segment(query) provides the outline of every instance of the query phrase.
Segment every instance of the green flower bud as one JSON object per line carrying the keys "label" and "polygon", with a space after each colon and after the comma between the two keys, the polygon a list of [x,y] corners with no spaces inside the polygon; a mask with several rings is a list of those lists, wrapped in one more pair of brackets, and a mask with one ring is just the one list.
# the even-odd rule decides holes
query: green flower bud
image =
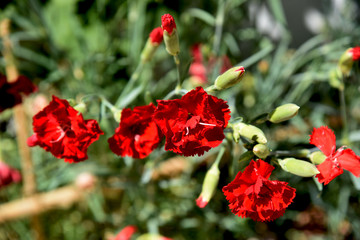
{"label": "green flower bud", "polygon": [[206,174],[205,177],[202,188],[202,191],[200,195],[196,201],[197,206],[201,208],[205,207],[212,197],[217,187],[219,179],[220,173],[217,164],[213,164]]}
{"label": "green flower bud", "polygon": [[157,44],[151,43],[153,42],[149,39],[148,39],[145,46],[142,51],[141,56],[141,61],[144,63],[149,61],[153,56],[159,45]]}
{"label": "green flower bud", "polygon": [[344,84],[341,79],[342,77],[342,73],[339,68],[335,68],[331,70],[329,76],[329,82],[332,87],[341,90],[345,89],[344,88]]}
{"label": "green flower bud", "polygon": [[86,104],[82,102],[80,102],[80,103],[74,106],[73,108],[79,112],[81,113],[85,113],[87,109]]}
{"label": "green flower bud", "polygon": [[120,109],[118,109],[114,107],[114,108],[111,109],[111,110],[113,114],[113,116],[116,122],[120,122],[122,110]]}
{"label": "green flower bud", "polygon": [[343,74],[343,75],[347,76],[349,75],[353,65],[353,56],[352,51],[351,53],[352,48],[348,48],[342,55],[339,60],[338,65],[340,69],[340,70]]}
{"label": "green flower bud", "polygon": [[240,82],[245,72],[245,71],[244,67],[240,66],[241,67],[234,67],[229,69],[225,72],[216,78],[214,85],[218,91],[219,90],[225,89],[231,87],[236,84]]}
{"label": "green flower bud", "polygon": [[316,151],[310,154],[310,159],[313,164],[320,164],[326,160],[326,156],[320,151]]}
{"label": "green flower bud", "polygon": [[264,159],[270,154],[270,150],[266,145],[262,144],[258,144],[253,147],[253,153],[258,157],[262,159]]}
{"label": "green flower bud", "polygon": [[265,135],[262,130],[252,125],[241,123],[243,122],[239,122],[239,123],[233,125],[233,135],[235,142],[238,142],[241,136],[245,137],[251,140],[255,141],[259,143],[266,144],[267,142]]}
{"label": "green flower bud", "polygon": [[270,122],[275,123],[279,123],[290,119],[297,115],[298,111],[300,107],[295,104],[289,103],[287,104],[285,104],[278,107],[270,113],[269,112],[268,118]]}
{"label": "green flower bud", "polygon": [[283,160],[278,160],[279,163],[283,170],[302,177],[311,177],[319,173],[320,173],[316,167],[316,166],[308,162],[301,160],[300,160],[293,158],[287,158]]}
{"label": "green flower bud", "polygon": [[164,41],[166,49],[168,53],[174,56],[178,55],[180,51],[178,35],[175,27],[170,35],[165,29],[163,32]]}

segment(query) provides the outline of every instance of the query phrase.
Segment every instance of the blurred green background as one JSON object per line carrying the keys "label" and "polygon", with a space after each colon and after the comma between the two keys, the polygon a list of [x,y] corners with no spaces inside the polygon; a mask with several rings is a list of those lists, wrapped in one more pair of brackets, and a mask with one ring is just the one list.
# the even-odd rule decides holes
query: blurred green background
{"label": "blurred green background", "polygon": [[[110,103],[115,103],[139,62],[141,52],[151,30],[161,25],[161,15],[171,13],[176,21],[180,42],[180,75],[187,90],[194,88],[187,70],[192,62],[191,47],[200,43],[206,64],[212,57],[216,61],[208,70],[208,85],[212,84],[219,73],[221,57],[226,55],[233,65],[243,65],[246,70],[245,79],[237,86],[220,92],[216,95],[227,101],[232,111],[232,118],[240,117],[249,120],[284,103],[295,103],[301,107],[298,117],[278,125],[265,123],[259,126],[265,132],[272,150],[293,150],[313,147],[307,144],[312,128],[326,125],[334,130],[340,145],[344,130],[344,122],[341,115],[339,90],[330,85],[330,71],[337,67],[338,59],[346,49],[360,44],[360,5],[358,1],[318,1],[204,0],[187,1],[117,0],[1,0],[0,5],[0,19],[9,18],[12,23],[11,39],[17,67],[20,73],[29,77],[39,88],[38,94],[44,94],[49,100],[53,94],[61,98],[79,101],[82,97],[93,94],[104,96]],[[237,162],[244,149],[240,144],[231,142],[221,163],[221,174],[218,189],[210,203],[202,210],[194,202],[200,193],[203,179],[217,151],[213,150],[201,157],[186,158],[178,172],[171,163],[162,176],[152,177],[159,165],[176,156],[160,147],[144,160],[118,157],[109,150],[107,141],[118,125],[99,99],[90,97],[85,118],[97,119],[105,134],[89,148],[89,160],[76,164],[67,164],[39,148],[32,148],[38,192],[47,192],[69,184],[82,172],[90,172],[98,177],[97,190],[88,195],[87,199],[67,209],[55,209],[39,216],[46,239],[105,239],[129,224],[137,226],[140,233],[152,232],[176,239],[360,239],[360,182],[347,172],[338,177],[321,191],[311,178],[301,178],[284,172],[277,167],[271,178],[286,181],[297,190],[297,196],[282,217],[270,223],[257,222],[233,216],[221,191],[246,164]],[[176,85],[176,66],[162,44],[149,64],[145,64],[139,80],[145,87],[138,89],[134,87],[127,97],[140,94],[125,106],[133,107],[164,98]],[[360,125],[359,63],[355,63],[350,76],[343,80],[349,133],[348,145],[359,155]],[[16,144],[11,109],[0,114],[0,142],[3,158],[10,166],[20,169],[20,162]],[[34,239],[34,233],[28,218],[24,218],[0,224],[0,239]],[[5,203],[22,197],[20,183],[0,190],[0,203]],[[31,117],[31,103],[37,94],[33,94],[25,103]],[[5,60],[0,57],[0,72],[5,74]]]}

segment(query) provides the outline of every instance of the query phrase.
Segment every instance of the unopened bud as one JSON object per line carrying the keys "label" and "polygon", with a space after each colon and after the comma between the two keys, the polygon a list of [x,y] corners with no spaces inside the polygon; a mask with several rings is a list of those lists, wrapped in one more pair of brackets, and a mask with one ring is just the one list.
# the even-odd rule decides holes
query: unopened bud
{"label": "unopened bud", "polygon": [[341,79],[342,77],[342,73],[340,69],[338,67],[331,70],[329,76],[329,82],[332,87],[341,90],[345,89],[344,88],[344,84]]}
{"label": "unopened bud", "polygon": [[244,67],[240,66],[241,67],[234,67],[229,69],[225,72],[216,78],[214,85],[218,91],[219,90],[225,89],[231,87],[236,84],[240,82],[245,72],[245,71]]}
{"label": "unopened bud", "polygon": [[258,144],[253,147],[253,153],[258,157],[262,159],[264,159],[270,154],[270,150],[266,145],[262,144]]}
{"label": "unopened bud", "polygon": [[270,113],[269,113],[268,117],[270,122],[275,123],[279,123],[290,119],[297,115],[298,111],[300,107],[295,104],[289,103],[287,104],[285,104],[278,107]]}
{"label": "unopened bud", "polygon": [[283,170],[302,177],[311,177],[315,175],[320,173],[316,167],[316,166],[308,162],[301,160],[300,160],[293,158],[287,158],[283,160],[278,160],[279,163]]}
{"label": "unopened bud", "polygon": [[252,125],[247,124],[240,122],[238,123],[233,125],[233,135],[235,142],[238,142],[240,138],[240,136],[242,136],[251,140],[255,141],[259,143],[266,144],[267,142],[265,135],[262,130]]}
{"label": "unopened bud", "polygon": [[114,107],[114,108],[111,109],[111,110],[113,114],[113,116],[116,122],[120,122],[122,110],[120,109],[118,109]]}
{"label": "unopened bud", "polygon": [[74,106],[74,109],[81,113],[85,113],[87,109],[86,104],[82,102],[80,102],[80,103]]}
{"label": "unopened bud", "polygon": [[353,65],[354,60],[353,59],[353,48],[348,48],[342,55],[339,60],[338,65],[340,69],[343,74],[343,75],[347,76],[349,75]]}
{"label": "unopened bud", "polygon": [[201,208],[205,207],[212,197],[217,187],[219,179],[220,172],[217,165],[213,163],[213,165],[208,171],[205,176],[202,188],[202,191],[200,195],[196,201],[197,206]]}
{"label": "unopened bud", "polygon": [[141,60],[143,63],[149,61],[153,56],[158,47],[162,41],[163,39],[163,31],[160,26],[157,28],[153,29],[149,36],[149,37],[143,50],[141,54]]}
{"label": "unopened bud", "polygon": [[314,164],[320,164],[326,160],[326,155],[325,155],[320,151],[316,151],[310,154],[310,161]]}
{"label": "unopened bud", "polygon": [[159,234],[153,233],[146,233],[141,235],[135,240],[171,240],[173,239],[169,238],[163,236]]}
{"label": "unopened bud", "polygon": [[178,35],[174,18],[169,14],[166,14],[161,17],[162,22],[163,36],[166,49],[168,53],[174,56],[178,55],[180,51]]}

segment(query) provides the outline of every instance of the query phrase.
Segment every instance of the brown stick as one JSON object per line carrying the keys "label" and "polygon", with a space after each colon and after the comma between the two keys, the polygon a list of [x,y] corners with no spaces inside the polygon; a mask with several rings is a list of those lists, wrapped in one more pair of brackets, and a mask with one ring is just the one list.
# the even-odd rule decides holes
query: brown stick
{"label": "brown stick", "polygon": [[[19,150],[19,154],[21,158],[22,171],[23,183],[23,191],[25,196],[29,196],[36,192],[36,182],[33,167],[32,159],[30,150],[27,145],[26,141],[28,137],[28,124],[27,117],[24,110],[23,106],[21,104],[13,107],[14,115],[14,119],[16,127],[16,133],[18,146]],[[10,19],[5,19],[0,22],[0,35],[3,40],[3,54],[6,64],[6,71],[7,79],[10,83],[16,81],[19,75],[14,61],[14,57],[12,51],[11,41],[9,37],[10,33]],[[31,223],[35,231],[35,239],[41,240],[45,239],[41,223],[38,217],[31,217]]]}
{"label": "brown stick", "polygon": [[45,212],[53,209],[62,208],[69,208],[73,204],[83,199],[85,195],[88,191],[86,189],[80,188],[75,185],[70,185],[51,191],[51,192],[35,194],[31,196],[0,205],[0,223],[25,217],[34,216]]}

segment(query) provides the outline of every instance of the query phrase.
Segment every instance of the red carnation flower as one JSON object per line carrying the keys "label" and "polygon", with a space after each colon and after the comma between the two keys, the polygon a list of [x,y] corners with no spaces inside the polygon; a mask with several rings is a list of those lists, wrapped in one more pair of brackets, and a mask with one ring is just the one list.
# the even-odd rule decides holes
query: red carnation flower
{"label": "red carnation flower", "polygon": [[4,111],[6,109],[11,108],[18,104],[22,103],[22,98],[21,94],[29,95],[31,93],[36,91],[37,90],[36,86],[32,84],[32,83],[29,79],[24,76],[20,76],[13,82],[7,82],[6,76],[0,75],[0,112]]}
{"label": "red carnation flower", "polygon": [[315,128],[310,136],[310,144],[312,144],[319,148],[323,153],[327,157],[325,161],[317,166],[317,169],[321,172],[316,175],[320,183],[328,184],[332,180],[339,175],[343,173],[343,168],[349,171],[357,177],[360,177],[360,157],[355,154],[351,149],[345,149],[342,147],[336,150],[336,138],[332,130],[325,126],[319,128]]}
{"label": "red carnation flower", "polygon": [[293,199],[295,196],[295,189],[287,185],[289,183],[273,180],[275,181],[268,180],[274,167],[260,159],[257,161],[251,161],[250,163],[243,172],[239,172],[233,181],[223,188],[224,195],[229,202],[229,207],[233,213],[242,218],[249,217],[256,221],[271,221],[283,215],[287,207],[291,204]]}
{"label": "red carnation flower", "polygon": [[161,27],[156,27],[158,28],[153,29],[151,33],[150,32],[149,37],[152,43],[160,44],[163,40],[163,31]]}
{"label": "red carnation flower", "polygon": [[19,172],[19,171],[10,167],[6,164],[5,163],[0,161],[0,188],[1,188],[12,183],[21,181],[21,176]]}
{"label": "red carnation flower", "polygon": [[60,99],[55,96],[54,95],[49,105],[33,117],[33,127],[34,133],[28,140],[28,145],[31,147],[37,145],[52,153],[56,158],[64,158],[65,162],[73,163],[74,162],[79,162],[87,159],[87,149],[94,141],[98,140],[100,134],[103,134],[96,120],[84,120],[82,114],[72,108],[66,100]]}
{"label": "red carnation flower", "polygon": [[136,226],[130,225],[127,226],[120,231],[112,240],[130,240],[132,236],[137,230]]}
{"label": "red carnation flower", "polygon": [[186,156],[192,156],[196,154],[200,155],[214,147],[218,146],[224,138],[223,130],[227,125],[230,115],[230,111],[225,101],[216,97],[208,95],[200,86],[184,95],[181,99],[171,100],[158,100],[158,106],[154,115],[154,119],[166,137],[165,150],[170,150],[176,153]]}
{"label": "red carnation flower", "polygon": [[176,28],[176,24],[174,18],[169,14],[165,14],[161,17],[162,25],[162,29],[167,31],[171,36],[172,33],[174,28]]}
{"label": "red carnation flower", "polygon": [[111,150],[116,154],[122,156],[128,156],[136,158],[144,158],[147,156],[157,147],[161,140],[162,134],[155,122],[153,120],[153,114],[155,110],[155,106],[151,103],[149,105],[136,107],[132,110],[128,108],[123,110],[121,114],[120,125],[116,130],[114,136],[108,139]]}
{"label": "red carnation flower", "polygon": [[355,47],[351,49],[350,50],[349,52],[351,53],[353,61],[355,61],[360,60],[360,47],[358,46],[356,47]]}

